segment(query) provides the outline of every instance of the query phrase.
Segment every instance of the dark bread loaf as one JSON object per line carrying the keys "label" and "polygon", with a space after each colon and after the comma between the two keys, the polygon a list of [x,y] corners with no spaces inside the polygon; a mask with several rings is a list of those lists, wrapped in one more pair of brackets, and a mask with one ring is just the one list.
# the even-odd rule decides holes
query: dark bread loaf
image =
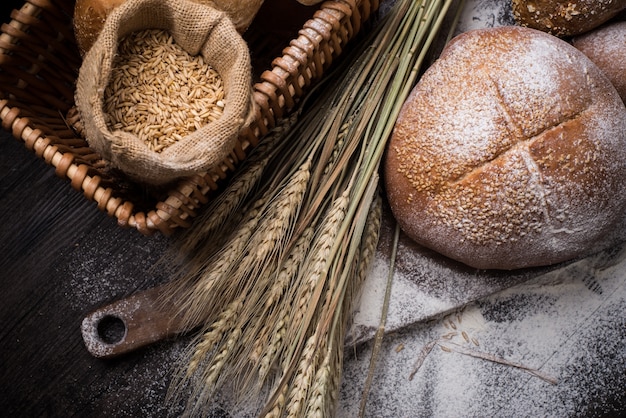
{"label": "dark bread loaf", "polygon": [[518,24],[543,31],[559,37],[571,36],[580,34],[596,28],[610,19],[626,8],[626,0],[512,0],[512,10],[514,18]]}
{"label": "dark bread loaf", "polygon": [[626,205],[626,109],[615,89],[597,67],[583,54],[568,43],[546,33],[522,27],[501,27],[472,31],[458,36],[446,47],[441,56],[425,73],[404,104],[389,142],[384,164],[385,187],[394,216],[406,234],[420,244],[473,267],[487,269],[511,269],[552,264],[577,257],[592,248],[622,218]]}
{"label": "dark bread loaf", "polygon": [[604,73],[609,79],[617,90],[623,101],[626,101],[626,21],[622,21],[609,24],[582,35],[573,38],[572,42],[575,47],[580,50],[592,60]]}

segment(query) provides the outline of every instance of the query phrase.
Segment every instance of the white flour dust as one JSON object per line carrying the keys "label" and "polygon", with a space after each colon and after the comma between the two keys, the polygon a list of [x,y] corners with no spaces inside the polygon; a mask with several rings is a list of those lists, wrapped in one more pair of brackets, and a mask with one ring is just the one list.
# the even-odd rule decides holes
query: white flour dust
{"label": "white flour dust", "polygon": [[[519,416],[521,410],[527,416],[581,416],[600,411],[604,413],[617,412],[625,397],[621,389],[626,383],[626,378],[621,367],[626,360],[626,338],[623,333],[626,323],[626,254],[623,246],[599,254],[489,296],[437,320],[423,322],[386,337],[369,399],[366,416],[375,417],[454,417],[485,416],[498,417]],[[347,356],[338,416],[355,416],[368,367],[371,345],[367,344]],[[517,366],[523,366],[542,374],[540,378]],[[423,350],[434,341],[438,341],[425,356]],[[421,366],[415,371],[416,361],[422,358]],[[505,361],[500,364],[487,358]]]}

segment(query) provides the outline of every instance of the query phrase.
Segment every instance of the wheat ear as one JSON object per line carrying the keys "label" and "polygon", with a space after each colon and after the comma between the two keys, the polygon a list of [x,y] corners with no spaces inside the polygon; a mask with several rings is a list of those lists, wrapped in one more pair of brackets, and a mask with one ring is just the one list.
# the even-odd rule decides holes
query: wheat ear
{"label": "wheat ear", "polygon": [[208,356],[213,349],[222,339],[226,333],[233,329],[240,312],[243,305],[244,297],[242,296],[229,304],[228,307],[221,312],[217,320],[211,323],[208,330],[203,333],[196,344],[193,352],[188,361],[187,376],[191,376],[196,371],[198,367]]}
{"label": "wheat ear", "polygon": [[232,214],[236,213],[244,201],[259,182],[269,163],[279,150],[279,144],[284,139],[285,135],[295,124],[299,116],[299,112],[295,112],[287,118],[282,119],[279,123],[251,152],[228,185],[223,190],[204,211],[197,222],[197,226],[188,230],[182,237],[179,252],[185,255],[195,250],[200,243],[208,238],[215,240],[214,232],[222,228]]}
{"label": "wheat ear", "polygon": [[290,286],[297,286],[296,280],[301,266],[305,258],[313,236],[313,228],[307,228],[297,240],[287,258],[281,266],[275,280],[265,295],[265,303],[259,318],[265,318],[260,322],[261,328],[256,335],[255,347],[251,358],[260,362],[259,377],[260,383],[265,380],[283,342],[282,338],[285,332],[289,313],[286,309],[281,309],[281,304],[291,307],[291,301],[284,301],[283,297]]}
{"label": "wheat ear", "polygon": [[[289,386],[285,385],[277,387],[280,391],[274,398],[274,400],[267,413],[262,417],[267,418],[280,418],[286,405]],[[273,390],[271,393],[274,394]]]}
{"label": "wheat ear", "polygon": [[[276,277],[276,270],[280,268],[280,263],[286,243],[291,240],[292,227],[299,211],[310,173],[310,161],[306,161],[271,201],[259,217],[266,220],[259,225],[250,238],[246,246],[242,251],[244,255],[237,260],[236,267],[229,273],[229,281],[231,285],[228,290],[223,290],[227,294],[246,294],[247,298],[244,310],[241,314],[241,327],[245,326],[241,354],[251,361],[255,356],[254,342],[258,340],[260,327],[267,324],[267,318],[258,325],[254,323],[260,312],[264,312],[265,299],[269,289],[273,287],[272,279]],[[288,280],[291,273],[289,269],[278,273],[278,280]],[[301,260],[290,268],[297,268]]]}
{"label": "wheat ear", "polygon": [[[310,174],[311,160],[306,160],[288,181],[269,202],[267,206],[260,216],[263,220],[250,239],[245,254],[234,273],[233,281],[240,277],[253,277],[257,279],[268,276],[261,273],[264,268],[271,265],[270,261],[280,259],[280,253],[291,237],[291,231],[300,209],[304,195],[306,191]],[[254,287],[259,287],[258,283],[254,283]]]}
{"label": "wheat ear", "polygon": [[[205,321],[210,319],[220,307],[219,305],[212,306],[209,304],[219,292],[219,288],[224,285],[223,280],[236,265],[237,259],[241,257],[241,253],[246,246],[259,221],[259,216],[267,200],[261,198],[254,202],[242,222],[241,227],[237,229],[224,248],[211,256],[206,260],[199,256],[194,259],[189,270],[182,272],[180,276],[172,281],[174,306],[178,306],[177,314],[181,319],[181,323],[184,329],[188,330],[193,328]],[[226,299],[225,304],[230,303]]]}
{"label": "wheat ear", "polygon": [[[212,294],[219,294],[221,300],[230,300],[244,294],[247,302],[236,320],[238,324],[232,328],[240,330],[240,339],[231,347],[222,345],[218,347],[218,352],[224,348],[222,355],[213,359],[207,364],[211,377],[208,381],[215,381],[219,378],[232,377],[230,367],[225,368],[223,362],[227,353],[231,364],[241,364],[250,361],[253,343],[257,337],[255,330],[261,326],[254,323],[259,313],[258,306],[263,307],[268,289],[272,286],[271,279],[285,243],[291,239],[291,231],[300,207],[310,173],[311,160],[306,160],[285,183],[278,191],[267,190],[262,204],[252,218],[265,222],[244,222],[245,232],[236,231],[234,242],[222,256],[211,263],[210,275],[196,285],[190,297],[190,302],[185,304],[185,314],[194,320],[201,318],[205,321],[210,319],[215,311],[201,306],[203,301],[209,301]],[[206,344],[199,346],[197,351],[198,355],[209,345],[207,340]],[[193,368],[198,368],[198,362],[195,358],[192,363]],[[251,379],[245,373],[243,382]],[[215,332],[208,332],[207,337],[212,336]]]}
{"label": "wheat ear", "polygon": [[322,340],[318,332],[319,327],[308,339],[301,354],[297,369],[291,382],[288,400],[286,407],[287,416],[295,418],[299,417],[303,414],[309,392],[315,376],[316,362],[320,352]]}
{"label": "wheat ear", "polygon": [[380,193],[376,193],[367,216],[365,227],[360,246],[360,252],[358,266],[356,272],[356,278],[352,283],[353,294],[358,293],[362,284],[366,278],[375,256],[379,240],[382,217],[382,198]]}
{"label": "wheat ear", "polygon": [[302,331],[301,326],[307,327],[303,322],[308,311],[311,298],[320,280],[325,280],[330,264],[331,251],[340,228],[345,216],[348,203],[348,193],[344,192],[342,195],[335,199],[328,213],[324,218],[310,250],[306,266],[302,271],[306,272],[307,278],[302,288],[294,289],[299,292],[299,296],[296,301],[296,307],[288,338],[291,340],[297,340],[298,336]]}
{"label": "wheat ear", "polygon": [[330,360],[333,355],[332,351],[327,350],[323,361],[319,369],[316,374],[309,399],[306,408],[306,416],[312,418],[323,418],[327,416],[326,414],[329,409],[326,405],[332,372],[330,365]]}

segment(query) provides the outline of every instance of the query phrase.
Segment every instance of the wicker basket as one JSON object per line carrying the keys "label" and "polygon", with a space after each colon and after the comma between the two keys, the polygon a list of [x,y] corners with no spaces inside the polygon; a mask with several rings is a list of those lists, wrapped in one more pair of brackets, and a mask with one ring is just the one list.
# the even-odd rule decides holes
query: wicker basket
{"label": "wicker basket", "polygon": [[[229,158],[212,171],[181,180],[168,189],[150,189],[130,181],[121,174],[108,170],[102,159],[88,145],[68,119],[72,117],[75,82],[81,62],[72,31],[73,0],[29,0],[20,9],[12,11],[10,23],[2,25],[0,39],[0,116],[3,128],[9,131],[38,156],[54,167],[57,175],[68,179],[72,187],[97,204],[97,208],[116,218],[120,226],[135,228],[146,236],[158,231],[169,236],[176,228],[189,227],[198,209],[209,201],[211,195],[271,128],[293,108],[298,100],[342,52],[343,46],[358,33],[362,25],[378,7],[378,0],[346,0],[328,1],[315,8],[301,6],[294,0],[277,4],[271,0],[267,0],[244,37],[249,42],[254,69],[262,69],[255,76],[254,97],[259,109],[253,124],[242,133]],[[277,9],[288,17],[276,16]]]}

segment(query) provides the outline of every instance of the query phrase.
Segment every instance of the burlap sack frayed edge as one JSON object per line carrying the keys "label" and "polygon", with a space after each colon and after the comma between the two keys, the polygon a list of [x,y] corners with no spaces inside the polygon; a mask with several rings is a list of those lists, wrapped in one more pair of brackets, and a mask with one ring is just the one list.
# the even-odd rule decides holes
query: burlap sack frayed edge
{"label": "burlap sack frayed edge", "polygon": [[[251,122],[255,113],[252,91],[250,55],[247,46],[228,17],[224,13],[210,7],[184,0],[128,0],[112,12],[93,46],[86,55],[79,72],[75,98],[88,143],[113,167],[119,169],[134,180],[150,184],[163,184],[179,178],[206,171],[223,161],[234,148],[240,130]],[[161,29],[169,31],[177,44],[192,55],[202,54],[203,58],[220,74],[224,83],[225,105],[222,117],[169,146],[159,154],[150,150],[136,135],[118,131],[111,132],[105,123],[103,107],[104,91],[108,84],[119,40],[126,35],[144,29]]]}

